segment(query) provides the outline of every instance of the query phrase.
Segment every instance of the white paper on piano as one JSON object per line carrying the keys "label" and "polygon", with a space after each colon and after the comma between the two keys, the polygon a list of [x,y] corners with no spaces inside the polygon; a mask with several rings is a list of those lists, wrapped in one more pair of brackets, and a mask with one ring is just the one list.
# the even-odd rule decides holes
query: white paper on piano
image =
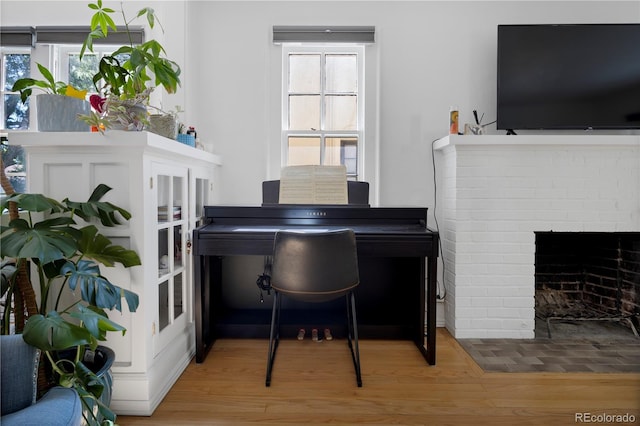
{"label": "white paper on piano", "polygon": [[289,166],[282,169],[281,173],[279,195],[279,204],[348,204],[348,196],[346,174],[346,168],[344,165],[336,166],[327,166],[310,165],[306,166]]}

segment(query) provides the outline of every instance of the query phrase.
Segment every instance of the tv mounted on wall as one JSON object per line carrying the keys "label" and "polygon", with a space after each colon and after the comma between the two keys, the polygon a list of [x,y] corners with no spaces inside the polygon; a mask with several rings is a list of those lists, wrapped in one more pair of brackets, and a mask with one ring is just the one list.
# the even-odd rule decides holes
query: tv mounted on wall
{"label": "tv mounted on wall", "polygon": [[506,130],[527,129],[640,129],[640,26],[636,24],[498,25],[497,44],[497,128]]}

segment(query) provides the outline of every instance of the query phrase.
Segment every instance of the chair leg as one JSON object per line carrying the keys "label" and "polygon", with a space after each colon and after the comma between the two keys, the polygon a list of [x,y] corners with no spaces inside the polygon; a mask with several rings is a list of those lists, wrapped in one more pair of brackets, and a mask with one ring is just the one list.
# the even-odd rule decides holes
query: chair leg
{"label": "chair leg", "polygon": [[360,363],[358,331],[357,322],[355,300],[355,296],[353,292],[350,292],[347,296],[347,311],[348,327],[347,325],[348,333],[348,344],[351,351],[356,377],[358,387],[362,387],[362,383]]}
{"label": "chair leg", "polygon": [[280,298],[278,292],[274,292],[274,297],[273,301],[271,325],[270,328],[269,349],[266,375],[265,386],[269,388],[271,381],[271,376],[276,353],[279,342],[280,326]]}

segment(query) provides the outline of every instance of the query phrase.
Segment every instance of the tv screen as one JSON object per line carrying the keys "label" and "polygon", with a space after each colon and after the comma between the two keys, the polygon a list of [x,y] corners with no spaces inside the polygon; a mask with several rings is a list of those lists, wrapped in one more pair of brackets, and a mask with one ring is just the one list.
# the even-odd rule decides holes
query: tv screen
{"label": "tv screen", "polygon": [[579,24],[575,25],[498,25],[497,45],[497,128],[510,130],[525,129],[640,129],[640,24]]}

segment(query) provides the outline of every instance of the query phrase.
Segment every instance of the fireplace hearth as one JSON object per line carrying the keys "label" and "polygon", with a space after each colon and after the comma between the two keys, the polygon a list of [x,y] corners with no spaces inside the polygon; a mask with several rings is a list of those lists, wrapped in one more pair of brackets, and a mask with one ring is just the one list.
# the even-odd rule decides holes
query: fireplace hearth
{"label": "fireplace hearth", "polygon": [[552,337],[552,330],[557,333],[567,334],[576,333],[580,330],[584,333],[615,333],[613,326],[626,327],[638,337],[640,310],[640,233],[630,232],[536,232],[535,275],[535,314],[538,332],[545,328],[549,338]]}

